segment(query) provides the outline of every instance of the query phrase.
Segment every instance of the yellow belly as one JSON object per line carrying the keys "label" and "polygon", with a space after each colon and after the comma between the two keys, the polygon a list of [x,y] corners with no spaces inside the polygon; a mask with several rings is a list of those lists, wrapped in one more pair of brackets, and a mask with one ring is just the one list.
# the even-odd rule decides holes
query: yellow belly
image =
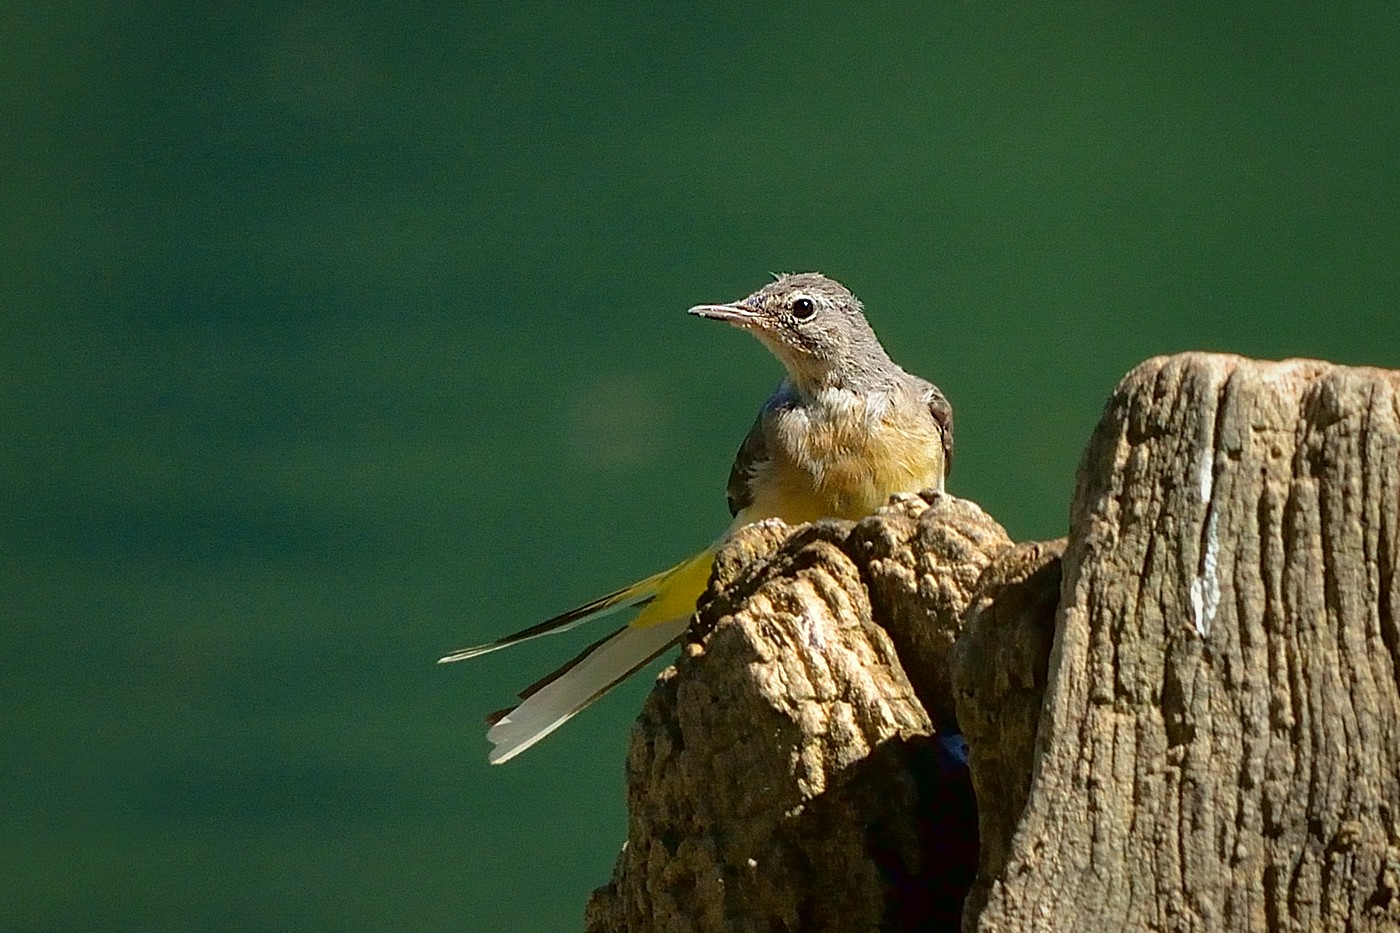
{"label": "yellow belly", "polygon": [[778,424],[768,445],[770,459],[753,474],[753,500],[736,521],[738,525],[774,516],[792,524],[830,517],[855,520],[870,514],[896,493],[942,487],[944,468],[942,442],[935,423],[921,411],[902,419],[890,416],[870,421],[860,411],[822,418],[806,416],[792,424]]}

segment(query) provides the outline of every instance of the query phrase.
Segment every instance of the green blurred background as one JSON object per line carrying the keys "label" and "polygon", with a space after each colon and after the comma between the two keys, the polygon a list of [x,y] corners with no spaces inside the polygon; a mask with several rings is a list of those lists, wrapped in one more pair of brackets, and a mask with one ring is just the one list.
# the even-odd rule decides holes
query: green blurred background
{"label": "green blurred background", "polygon": [[1400,367],[1400,7],[1395,4],[1153,3],[708,6],[516,3],[419,5],[8,4],[1,13],[0,261],[2,453],[0,631],[0,928],[7,930],[576,930],[588,890],[605,881],[625,832],[621,768],[630,724],[649,686],[641,677],[508,767],[488,768],[481,716],[590,638],[546,640],[463,667],[434,667],[443,651],[509,631],[675,561],[722,530],[729,459],[779,368],[754,340],[682,313],[691,303],[740,297],[780,270],[823,270],[854,288],[897,361],[941,384],[958,409],[959,452],[950,490],[979,501],[1019,538],[1062,534],[1077,457],[1116,379],[1143,357],[1192,347]]}

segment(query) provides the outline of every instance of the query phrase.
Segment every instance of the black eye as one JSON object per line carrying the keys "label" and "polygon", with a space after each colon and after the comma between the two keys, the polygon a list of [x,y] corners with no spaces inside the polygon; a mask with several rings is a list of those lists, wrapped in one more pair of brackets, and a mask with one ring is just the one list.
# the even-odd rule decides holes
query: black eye
{"label": "black eye", "polygon": [[793,317],[799,320],[805,320],[811,318],[817,310],[814,303],[810,298],[800,297],[793,301],[791,308]]}

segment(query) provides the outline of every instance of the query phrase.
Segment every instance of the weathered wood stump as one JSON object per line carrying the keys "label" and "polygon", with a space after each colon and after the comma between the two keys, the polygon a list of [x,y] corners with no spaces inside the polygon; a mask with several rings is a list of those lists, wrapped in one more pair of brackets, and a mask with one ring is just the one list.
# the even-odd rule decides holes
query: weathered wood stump
{"label": "weathered wood stump", "polygon": [[907,497],[860,523],[752,527],[724,549],[689,647],[659,682],[636,728],[628,761],[630,833],[611,883],[593,894],[588,930],[940,930],[1033,931],[1214,930],[1391,930],[1400,928],[1400,604],[1395,597],[1400,541],[1400,374],[1303,361],[1261,363],[1223,355],[1189,354],[1146,361],[1119,385],[1083,458],[1066,541],[1016,545],[976,505],[946,496]]}

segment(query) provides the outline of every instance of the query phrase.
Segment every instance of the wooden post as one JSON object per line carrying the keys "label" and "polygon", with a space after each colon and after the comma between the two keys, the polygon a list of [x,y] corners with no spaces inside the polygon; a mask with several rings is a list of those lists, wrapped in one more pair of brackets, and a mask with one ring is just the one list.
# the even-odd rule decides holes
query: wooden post
{"label": "wooden post", "polygon": [[1395,593],[1400,543],[1400,374],[1304,361],[1269,363],[1191,353],[1144,362],[1116,390],[1082,460],[1067,542],[1014,545],[975,504],[945,496],[907,497],[860,523],[766,524],[745,531],[723,551],[691,646],[660,680],[636,728],[628,761],[629,835],[611,883],[593,894],[588,930],[940,930],[1030,931],[1221,930],[1395,930],[1400,924],[1400,609]]}

